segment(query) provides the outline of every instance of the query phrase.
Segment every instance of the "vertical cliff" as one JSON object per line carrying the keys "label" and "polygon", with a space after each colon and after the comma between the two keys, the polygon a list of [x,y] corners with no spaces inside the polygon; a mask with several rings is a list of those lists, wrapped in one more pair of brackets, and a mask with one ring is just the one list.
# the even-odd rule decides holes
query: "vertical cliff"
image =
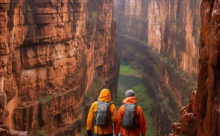
{"label": "vertical cliff", "polygon": [[203,0],[201,4],[200,10],[201,16],[201,35],[199,47],[199,65],[198,84],[197,93],[194,97],[194,100],[190,102],[190,103],[183,111],[180,117],[180,123],[182,124],[177,123],[173,124],[174,132],[172,136],[177,136],[185,134],[192,136],[196,135],[199,136],[220,136],[220,122],[219,118],[220,114],[219,81],[219,71],[220,67],[219,62],[220,62],[219,51],[220,51],[219,44],[220,43],[219,38],[220,7],[218,2],[213,0],[209,1]]}
{"label": "vertical cliff", "polygon": [[220,63],[220,53],[219,55],[220,50],[219,45],[220,41],[219,35],[220,11],[219,2],[213,0],[207,1],[203,0],[201,6],[201,20],[202,26],[201,33],[201,37],[199,49],[200,54],[199,65],[198,85],[197,104],[197,125],[198,123],[197,135],[212,136],[219,136],[220,134],[220,87],[219,83],[220,81],[219,77]]}
{"label": "vertical cliff", "polygon": [[[146,87],[150,92],[155,101],[154,104],[153,114],[155,121],[155,125],[157,129],[158,135],[167,135],[171,130],[171,122],[177,119],[179,113],[179,109],[188,102],[191,91],[193,91],[196,86],[198,59],[198,50],[200,31],[200,21],[199,8],[201,0],[190,1],[174,0],[119,0],[121,1],[114,0],[114,6],[115,18],[118,28],[117,43],[121,57],[130,61],[139,61],[144,67],[144,79]],[[135,48],[142,48],[142,55],[138,55]],[[170,123],[170,126],[166,125]],[[165,122],[167,123],[160,123]]]}
{"label": "vertical cliff", "polygon": [[[83,99],[84,95],[87,94],[88,90],[92,91],[94,95],[104,87],[108,87],[111,91],[114,99],[116,92],[119,65],[115,43],[116,25],[113,21],[113,0],[0,0],[0,85],[1,107],[9,113],[6,119],[2,119],[3,123],[11,128],[21,130],[25,130],[32,134],[42,130],[48,134],[53,135],[78,135],[83,125],[82,118],[86,118],[81,115],[81,105],[87,103]],[[96,83],[96,88],[90,89]]]}

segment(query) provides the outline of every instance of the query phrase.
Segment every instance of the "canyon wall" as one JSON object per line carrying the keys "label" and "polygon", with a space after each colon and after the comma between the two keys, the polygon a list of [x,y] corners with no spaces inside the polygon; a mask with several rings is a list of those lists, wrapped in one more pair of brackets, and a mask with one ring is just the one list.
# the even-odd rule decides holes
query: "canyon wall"
{"label": "canyon wall", "polygon": [[[42,132],[42,131],[50,135],[80,135],[79,133],[85,124],[86,112],[92,101],[103,87],[109,88],[112,93],[113,99],[116,95],[117,82],[119,67],[119,63],[116,48],[116,25],[113,20],[113,0],[0,0],[0,79],[1,115],[0,122],[12,129],[28,131],[30,135]],[[92,92],[93,99],[89,101],[83,97]]]}
{"label": "canyon wall", "polygon": [[219,55],[220,50],[219,46],[220,40],[219,35],[220,9],[218,1],[211,0],[207,1],[203,0],[201,4],[200,10],[201,18],[201,35],[199,47],[199,64],[198,71],[199,69],[198,79],[198,83],[197,92],[191,100],[188,106],[182,110],[180,118],[178,123],[174,123],[173,126],[174,133],[171,134],[171,136],[179,136],[183,135],[196,136],[194,135],[201,136],[220,136],[220,99],[219,95],[220,95],[219,75],[220,63],[219,65],[220,59]]}
{"label": "canyon wall", "polygon": [[[197,84],[198,66],[200,27],[200,14],[199,9],[201,0],[190,1],[174,0],[121,0],[119,1],[115,0],[114,5],[115,19],[118,27],[117,44],[121,58],[131,61],[135,61],[138,59],[144,67],[144,77],[145,85],[151,95],[155,99],[153,113],[155,126],[157,130],[158,136],[162,135],[163,136],[168,135],[171,130],[171,122],[175,121],[179,115],[179,112],[182,106],[187,104],[191,93],[195,88]],[[145,49],[145,55],[139,55],[134,48],[139,48],[141,42],[142,53]]]}
{"label": "canyon wall", "polygon": [[200,54],[199,63],[198,86],[197,98],[196,103],[197,101],[197,122],[198,126],[197,133],[198,136],[202,135],[207,136],[219,136],[220,134],[220,81],[219,77],[220,67],[220,50],[219,46],[220,41],[219,34],[220,12],[219,1],[212,0],[208,1],[203,0],[202,2],[200,11],[201,15],[201,25],[202,23],[201,36],[199,50]]}

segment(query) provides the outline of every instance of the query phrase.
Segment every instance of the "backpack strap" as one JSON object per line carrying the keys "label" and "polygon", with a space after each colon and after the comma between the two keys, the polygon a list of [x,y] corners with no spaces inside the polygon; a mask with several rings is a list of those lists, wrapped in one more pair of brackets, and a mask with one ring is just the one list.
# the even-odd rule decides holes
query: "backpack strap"
{"label": "backpack strap", "polygon": [[138,121],[136,122],[135,123],[135,128],[139,128],[140,126],[139,127],[139,122],[137,114],[137,107],[140,105],[136,104],[135,105],[135,121]]}

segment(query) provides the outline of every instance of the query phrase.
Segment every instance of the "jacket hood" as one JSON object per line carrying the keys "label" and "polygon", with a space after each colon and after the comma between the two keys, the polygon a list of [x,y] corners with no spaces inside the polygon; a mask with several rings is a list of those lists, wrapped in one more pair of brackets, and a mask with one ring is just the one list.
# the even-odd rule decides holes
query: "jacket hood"
{"label": "jacket hood", "polygon": [[134,96],[131,96],[127,97],[122,101],[124,104],[127,103],[131,103],[135,104],[137,102],[137,98]]}
{"label": "jacket hood", "polygon": [[111,101],[111,94],[109,90],[105,88],[106,89],[103,89],[100,93],[99,97],[98,98],[99,101],[103,101],[107,102]]}

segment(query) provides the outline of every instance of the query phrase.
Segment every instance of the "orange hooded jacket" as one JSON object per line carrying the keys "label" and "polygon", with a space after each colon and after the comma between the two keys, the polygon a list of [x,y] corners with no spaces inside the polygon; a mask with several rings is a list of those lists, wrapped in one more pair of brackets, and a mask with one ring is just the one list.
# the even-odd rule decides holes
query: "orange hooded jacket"
{"label": "orange hooded jacket", "polygon": [[[146,131],[147,127],[147,124],[145,118],[143,114],[143,112],[140,106],[137,106],[136,109],[137,120],[136,121],[139,125],[139,127],[134,129],[127,129],[120,126],[121,125],[121,121],[122,121],[125,110],[125,106],[123,105],[119,108],[118,115],[117,113],[118,120],[115,127],[115,134],[118,135],[120,131],[121,132],[121,136],[139,136],[141,134],[143,136],[145,136]],[[130,104],[128,103],[136,104],[137,98],[134,96],[128,96],[130,97],[126,97],[123,101],[124,104]]]}
{"label": "orange hooded jacket", "polygon": [[[95,102],[93,102],[90,108],[87,119],[87,131],[92,129],[93,122],[96,115],[97,107],[98,105],[97,101]],[[113,132],[113,126],[111,125],[108,127],[102,128],[96,125],[94,125],[93,128],[93,132],[96,134],[101,134],[99,135],[106,134],[104,135],[108,134],[112,134]],[[106,102],[110,102],[111,100],[111,95],[109,90],[107,89],[103,89],[100,93],[98,100],[99,101],[104,102],[102,101]],[[110,112],[111,116],[112,123],[115,123],[117,121],[116,112],[116,108],[114,104],[111,104],[109,107]]]}

